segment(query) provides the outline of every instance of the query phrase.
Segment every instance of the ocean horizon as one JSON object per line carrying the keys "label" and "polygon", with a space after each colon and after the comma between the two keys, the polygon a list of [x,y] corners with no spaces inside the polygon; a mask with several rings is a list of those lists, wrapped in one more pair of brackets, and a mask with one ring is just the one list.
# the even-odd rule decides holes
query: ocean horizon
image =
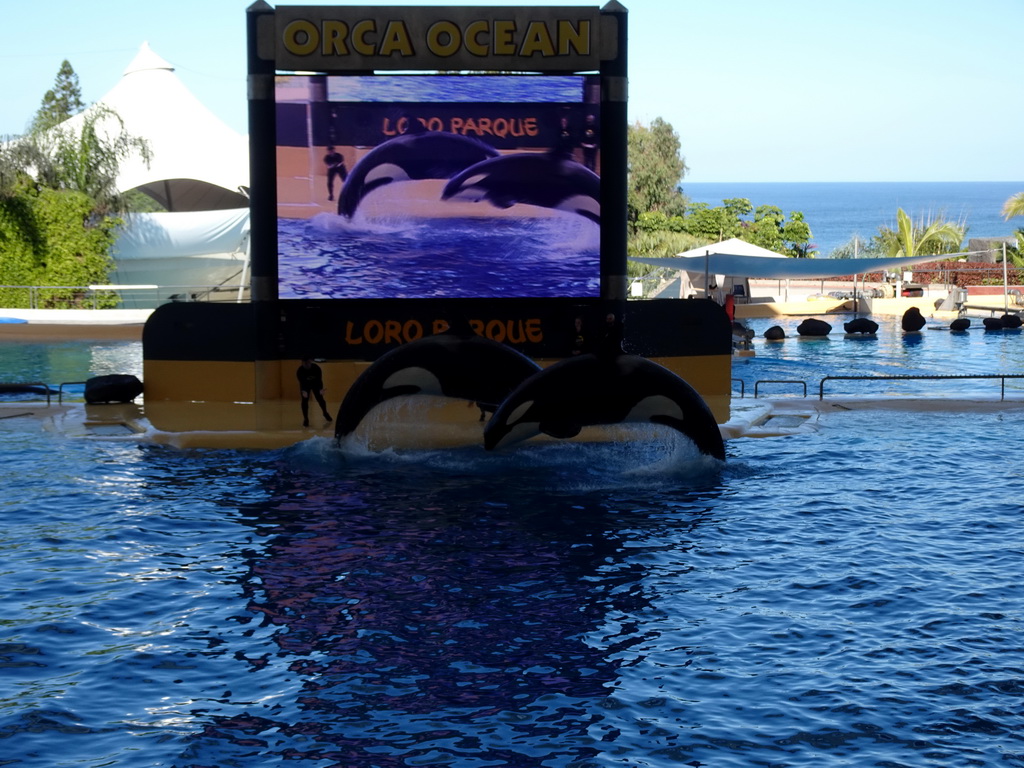
{"label": "ocean horizon", "polygon": [[755,208],[761,205],[777,205],[788,217],[795,211],[802,212],[811,229],[818,256],[827,257],[834,250],[850,242],[855,236],[866,242],[883,226],[894,227],[898,208],[903,208],[915,221],[937,217],[965,223],[968,229],[964,244],[970,239],[1012,236],[1018,227],[1024,227],[1024,218],[1004,220],[1001,214],[1002,206],[1009,197],[1024,190],[1024,182],[990,182],[683,182],[682,191],[692,202],[704,202],[716,207],[729,198],[747,198]]}

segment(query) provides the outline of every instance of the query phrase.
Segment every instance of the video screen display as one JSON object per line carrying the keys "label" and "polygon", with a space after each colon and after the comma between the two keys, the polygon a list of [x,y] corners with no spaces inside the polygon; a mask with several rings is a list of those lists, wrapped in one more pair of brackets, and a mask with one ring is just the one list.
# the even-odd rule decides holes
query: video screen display
{"label": "video screen display", "polygon": [[276,77],[278,245],[280,299],[388,298],[598,297],[600,293],[600,96],[597,76],[563,75],[296,75]]}

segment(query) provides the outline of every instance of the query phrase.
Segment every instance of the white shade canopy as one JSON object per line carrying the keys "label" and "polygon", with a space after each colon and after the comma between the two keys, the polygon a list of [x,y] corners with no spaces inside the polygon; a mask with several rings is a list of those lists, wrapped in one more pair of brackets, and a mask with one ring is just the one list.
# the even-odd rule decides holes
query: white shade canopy
{"label": "white shade canopy", "polygon": [[[159,201],[169,211],[187,211],[235,209],[249,205],[246,196],[239,191],[249,185],[249,151],[247,137],[232,130],[197,99],[178,78],[172,66],[144,43],[115,86],[97,102],[117,113],[129,135],[146,139],[153,154],[149,166],[138,156],[122,163],[117,185],[120,192],[139,189]],[[73,130],[84,121],[84,113],[72,117],[62,125]]]}
{"label": "white shade canopy", "polygon": [[952,258],[963,254],[924,255],[912,257],[823,259],[807,258],[790,258],[734,238],[719,243],[699,247],[672,257],[655,258],[629,257],[631,261],[657,267],[664,267],[690,272],[764,279],[824,279],[871,272],[892,271],[898,272],[920,263]]}

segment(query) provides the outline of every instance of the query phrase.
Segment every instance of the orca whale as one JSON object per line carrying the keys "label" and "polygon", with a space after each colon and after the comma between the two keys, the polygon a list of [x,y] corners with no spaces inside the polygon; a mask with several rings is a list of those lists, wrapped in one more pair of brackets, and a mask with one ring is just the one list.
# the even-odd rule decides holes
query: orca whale
{"label": "orca whale", "polygon": [[528,378],[501,403],[484,428],[484,444],[487,451],[507,446],[542,433],[557,438],[575,437],[584,426],[605,425],[631,422],[660,424],[674,428],[690,438],[701,452],[721,460],[725,459],[724,442],[715,418],[702,398],[686,381],[667,369],[645,358],[631,355],[603,356],[587,354],[560,361]]}
{"label": "orca whale", "polygon": [[335,422],[335,438],[340,439],[354,431],[369,412],[378,404],[402,395],[434,395],[475,401],[483,411],[493,411],[515,387],[541,369],[534,361],[506,345],[481,336],[444,333],[409,342],[384,354],[357,378],[340,405]]}
{"label": "orca whale", "polygon": [[492,146],[473,138],[450,133],[420,130],[397,136],[380,144],[360,159],[353,168],[342,188],[337,205],[337,213],[351,219],[362,200],[372,191],[393,182],[428,179],[446,179],[471,166],[499,154]]}
{"label": "orca whale", "polygon": [[581,164],[556,153],[515,153],[484,160],[461,171],[446,184],[442,193],[442,200],[456,199],[475,201],[486,200],[498,208],[508,208],[515,204],[524,203],[578,214],[596,223],[600,223],[600,177]]}

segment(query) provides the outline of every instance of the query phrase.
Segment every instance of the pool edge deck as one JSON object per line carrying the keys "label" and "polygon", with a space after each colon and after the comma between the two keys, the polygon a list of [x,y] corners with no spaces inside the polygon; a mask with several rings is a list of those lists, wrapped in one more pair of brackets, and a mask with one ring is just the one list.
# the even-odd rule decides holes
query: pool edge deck
{"label": "pool edge deck", "polygon": [[[186,414],[171,427],[156,428],[145,415],[145,404],[87,405],[79,402],[50,403],[43,401],[12,401],[0,403],[0,422],[13,427],[43,431],[71,439],[131,440],[182,449],[269,450],[289,447],[317,437],[334,439],[333,426],[326,422],[303,428],[291,412],[298,406],[286,401],[274,403],[261,414],[266,427],[249,427],[237,424],[211,428],[204,410],[195,411],[194,419]],[[931,412],[955,414],[1024,411],[1024,399],[972,398],[839,398],[819,399],[790,397],[786,398],[744,398],[735,400],[729,421],[719,425],[725,441],[799,435],[816,428],[821,417],[852,411]],[[393,422],[371,441],[371,448],[451,448],[480,444],[482,427],[467,423],[443,426],[408,422]],[[531,442],[551,441],[545,436],[539,436]],[[285,413],[288,423],[281,420]]]}

